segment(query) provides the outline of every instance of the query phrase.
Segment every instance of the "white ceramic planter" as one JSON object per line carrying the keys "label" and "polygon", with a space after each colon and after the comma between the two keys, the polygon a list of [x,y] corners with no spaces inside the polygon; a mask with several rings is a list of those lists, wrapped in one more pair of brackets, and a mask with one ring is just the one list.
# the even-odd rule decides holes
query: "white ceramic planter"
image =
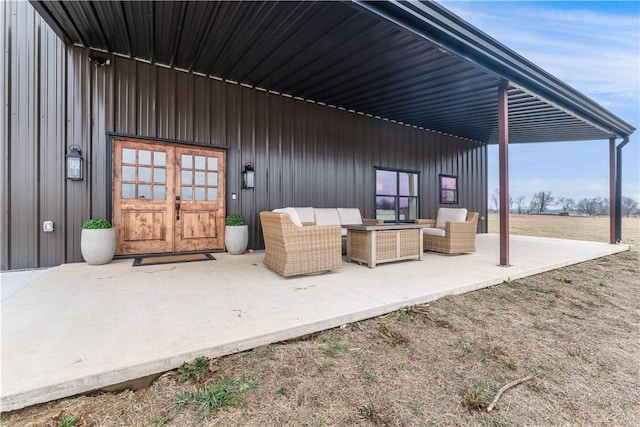
{"label": "white ceramic planter", "polygon": [[242,254],[246,251],[248,244],[248,225],[242,225],[240,226],[225,226],[225,246],[228,253],[235,255]]}
{"label": "white ceramic planter", "polygon": [[82,229],[81,238],[81,250],[82,256],[87,263],[91,265],[97,265],[109,263],[112,259],[115,253],[116,247],[116,233],[115,228],[111,228],[107,229]]}

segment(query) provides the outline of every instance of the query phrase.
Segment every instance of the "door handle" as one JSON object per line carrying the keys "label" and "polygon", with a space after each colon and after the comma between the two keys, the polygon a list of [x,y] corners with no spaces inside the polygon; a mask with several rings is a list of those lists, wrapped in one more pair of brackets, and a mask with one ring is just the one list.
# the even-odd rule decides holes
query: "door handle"
{"label": "door handle", "polygon": [[179,220],[180,218],[180,212],[181,204],[179,203],[175,203],[176,215],[176,220]]}

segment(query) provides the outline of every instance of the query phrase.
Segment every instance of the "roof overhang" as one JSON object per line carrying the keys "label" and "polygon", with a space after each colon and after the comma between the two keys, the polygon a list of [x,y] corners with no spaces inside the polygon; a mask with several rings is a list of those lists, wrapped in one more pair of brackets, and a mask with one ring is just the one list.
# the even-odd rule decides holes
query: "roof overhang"
{"label": "roof overhang", "polygon": [[589,140],[620,138],[630,135],[636,129],[593,101],[439,5],[419,2],[273,2],[64,1],[31,1],[34,7],[65,43],[213,77],[380,118],[490,144],[497,143],[498,123],[497,87],[503,81],[509,82],[509,138],[511,143]]}

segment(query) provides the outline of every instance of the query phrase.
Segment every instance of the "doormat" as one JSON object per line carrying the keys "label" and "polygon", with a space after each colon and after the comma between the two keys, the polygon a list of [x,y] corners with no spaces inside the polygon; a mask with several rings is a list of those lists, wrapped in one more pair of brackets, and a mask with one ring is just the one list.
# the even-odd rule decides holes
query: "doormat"
{"label": "doormat", "polygon": [[215,258],[209,253],[195,253],[193,254],[158,255],[152,256],[136,257],[133,262],[133,267],[141,266],[156,265],[176,263],[191,262],[215,260]]}

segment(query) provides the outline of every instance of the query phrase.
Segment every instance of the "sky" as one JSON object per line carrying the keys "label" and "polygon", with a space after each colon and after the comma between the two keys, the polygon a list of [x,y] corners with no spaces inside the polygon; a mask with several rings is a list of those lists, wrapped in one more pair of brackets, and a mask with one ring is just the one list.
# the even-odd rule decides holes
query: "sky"
{"label": "sky", "polygon": [[[640,1],[513,1],[438,1],[446,8],[598,103],[634,127],[640,128]],[[577,201],[583,198],[609,197],[609,140],[590,141],[526,144],[510,144],[509,149],[509,184],[511,197],[525,196],[527,202],[535,192],[550,191],[556,200],[560,197],[570,197]],[[640,131],[636,130],[630,137],[630,141],[622,150],[622,195],[640,202]],[[498,147],[492,144],[489,148],[489,197],[498,187]]]}

